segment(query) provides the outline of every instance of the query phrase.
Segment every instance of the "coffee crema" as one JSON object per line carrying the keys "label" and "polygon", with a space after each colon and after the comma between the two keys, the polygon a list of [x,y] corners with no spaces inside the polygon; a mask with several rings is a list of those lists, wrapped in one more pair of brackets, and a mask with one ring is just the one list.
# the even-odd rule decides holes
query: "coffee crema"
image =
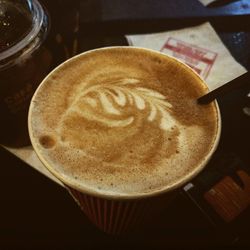
{"label": "coffee crema", "polygon": [[39,157],[52,173],[69,185],[80,190],[101,195],[130,196],[141,194],[150,194],[169,189],[182,183],[201,169],[204,163],[214,149],[219,131],[219,115],[215,103],[207,105],[198,105],[196,99],[208,91],[207,87],[203,82],[192,70],[175,59],[154,51],[139,48],[127,47],[112,47],[86,52],[67,61],[54,70],[42,83],[33,97],[30,109],[29,120],[29,126],[31,141]]}

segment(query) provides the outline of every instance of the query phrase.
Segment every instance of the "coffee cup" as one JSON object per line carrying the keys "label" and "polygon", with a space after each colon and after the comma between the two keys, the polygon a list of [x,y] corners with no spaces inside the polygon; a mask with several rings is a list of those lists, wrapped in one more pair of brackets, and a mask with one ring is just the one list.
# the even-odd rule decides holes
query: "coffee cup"
{"label": "coffee cup", "polygon": [[205,105],[198,105],[196,99],[207,92],[208,88],[204,81],[190,68],[179,61],[162,53],[147,49],[121,46],[103,48],[85,52],[70,59],[63,63],[55,69],[45,78],[36,91],[31,102],[28,121],[30,138],[35,151],[46,168],[62,182],[90,220],[102,230],[108,233],[117,234],[127,231],[141,221],[144,214],[149,213],[162,203],[157,201],[163,200],[167,202],[175,191],[193,178],[206,166],[216,149],[220,138],[221,124],[220,112],[216,102]]}

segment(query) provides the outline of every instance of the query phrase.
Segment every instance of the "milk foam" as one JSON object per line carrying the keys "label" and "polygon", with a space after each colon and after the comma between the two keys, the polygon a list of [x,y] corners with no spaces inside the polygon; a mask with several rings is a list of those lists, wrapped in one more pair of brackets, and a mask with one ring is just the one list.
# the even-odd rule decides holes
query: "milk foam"
{"label": "milk foam", "polygon": [[[77,113],[80,117],[102,123],[106,126],[111,127],[124,127],[130,125],[135,119],[134,114],[123,119],[121,117],[126,106],[133,106],[139,110],[149,109],[147,121],[152,122],[156,119],[157,115],[161,116],[159,123],[159,127],[168,130],[178,122],[168,113],[172,106],[166,99],[166,97],[157,91],[151,89],[138,86],[143,79],[124,78],[126,79],[118,79],[114,81],[106,83],[105,81],[98,84],[86,86],[88,84],[83,83],[79,93],[76,94],[74,102],[72,104],[65,113],[63,119],[73,112]],[[103,115],[100,117],[96,116],[98,109],[102,109]],[[108,118],[108,114],[115,116]]]}
{"label": "milk foam", "polygon": [[42,84],[33,99],[30,114],[30,128],[33,144],[51,171],[71,184],[81,189],[107,194],[122,195],[153,192],[175,184],[196,169],[213,147],[218,128],[217,112],[214,104],[202,106],[196,104],[196,99],[207,91],[206,87],[192,71],[176,61],[163,55],[142,49],[128,48],[112,48],[86,53],[67,62],[54,71]]}

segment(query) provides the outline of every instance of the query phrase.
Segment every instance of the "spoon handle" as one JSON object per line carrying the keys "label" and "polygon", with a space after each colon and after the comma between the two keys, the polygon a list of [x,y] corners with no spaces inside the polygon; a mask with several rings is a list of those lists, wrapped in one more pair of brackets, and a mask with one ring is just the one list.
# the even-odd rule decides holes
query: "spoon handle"
{"label": "spoon handle", "polygon": [[197,102],[200,104],[207,104],[211,102],[215,99],[230,92],[243,86],[249,84],[250,86],[250,73],[248,72],[247,72],[242,75],[223,85],[217,88],[202,96],[197,99]]}

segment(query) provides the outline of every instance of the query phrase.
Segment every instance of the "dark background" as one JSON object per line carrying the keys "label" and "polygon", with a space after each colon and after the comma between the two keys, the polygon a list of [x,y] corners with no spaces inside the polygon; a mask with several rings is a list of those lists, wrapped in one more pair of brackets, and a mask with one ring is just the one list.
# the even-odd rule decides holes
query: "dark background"
{"label": "dark background", "polygon": [[[125,236],[108,236],[96,229],[88,220],[65,190],[19,160],[1,147],[0,152],[1,171],[0,192],[0,250],[11,249],[135,249],[159,249],[182,248],[187,249],[220,247],[227,248],[250,248],[249,232],[250,214],[249,208],[237,223],[225,224],[215,220],[215,224],[211,223],[209,211],[201,211],[199,205],[199,198],[194,197],[195,203],[181,190],[167,209],[151,220],[151,222],[140,231],[136,230]],[[161,0],[149,1],[118,1],[113,0],[99,1],[84,1],[42,1],[51,14],[52,23],[51,36],[58,30],[66,30],[70,28],[69,21],[76,9],[80,11],[80,31],[77,36],[80,42],[79,52],[98,47],[113,45],[127,45],[123,34],[134,33],[158,32],[200,24],[205,21],[210,21],[224,43],[238,62],[248,69],[250,68],[250,1],[237,1],[225,6],[203,7],[197,0],[179,1],[165,1]],[[250,169],[249,147],[250,131],[250,118],[242,113],[242,108],[250,104],[249,98],[245,97],[250,90],[249,85],[218,100],[221,109],[223,125],[222,137],[216,156],[227,158],[228,154],[236,155],[245,165],[248,170]],[[216,168],[216,160],[209,165],[208,169]],[[53,39],[52,37],[50,45],[53,49]],[[198,183],[195,188],[199,189]]]}

